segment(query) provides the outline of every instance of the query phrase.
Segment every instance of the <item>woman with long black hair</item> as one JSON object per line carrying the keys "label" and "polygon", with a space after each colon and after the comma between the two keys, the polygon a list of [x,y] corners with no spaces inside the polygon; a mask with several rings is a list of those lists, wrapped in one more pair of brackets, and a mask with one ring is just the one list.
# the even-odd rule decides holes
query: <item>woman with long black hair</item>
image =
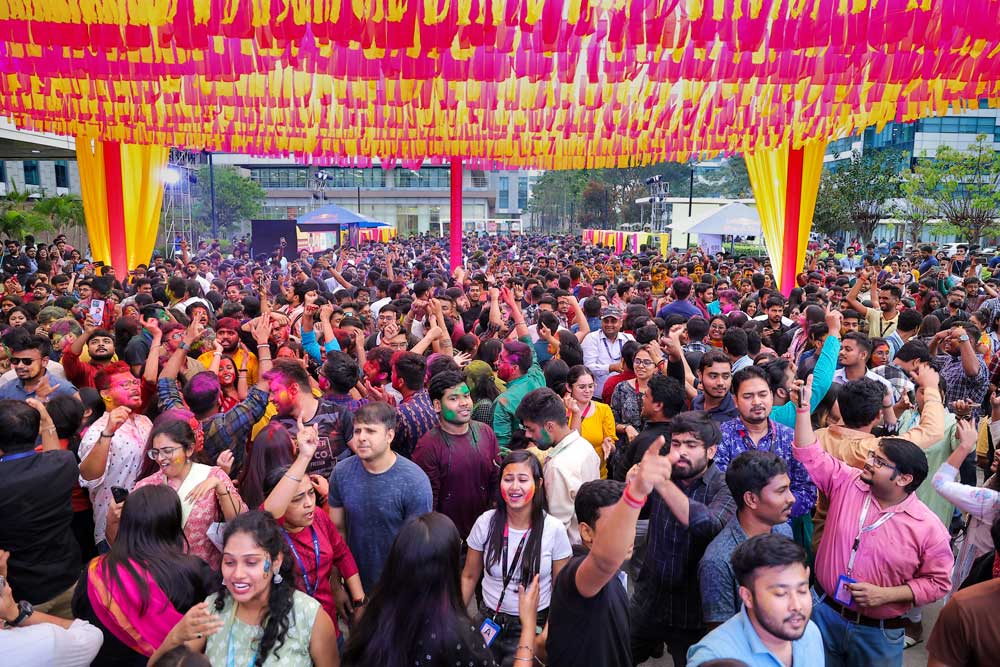
{"label": "woman with long black hair", "polygon": [[[418,517],[403,526],[392,545],[383,574],[360,621],[353,631],[344,651],[343,660],[344,667],[424,667],[461,664],[477,667],[495,667],[497,663],[487,646],[486,637],[495,637],[493,626],[473,624],[466,612],[459,572],[461,540],[455,524],[443,514],[432,512]],[[532,664],[538,601],[538,578],[534,575],[527,588],[520,586],[518,592],[521,630],[514,659],[526,667]]]}
{"label": "woman with long black hair", "polygon": [[573,553],[565,527],[561,521],[547,514],[543,482],[542,466],[532,453],[522,450],[510,452],[501,462],[498,509],[485,511],[476,521],[468,538],[468,551],[462,574],[462,597],[466,605],[470,602],[481,575],[483,599],[480,605],[481,622],[488,620],[500,627],[499,636],[489,645],[498,664],[510,667],[513,663],[522,628],[519,618],[519,586],[528,586],[535,576],[539,576],[538,625],[545,625],[553,584],[557,575]]}
{"label": "woman with long black hair", "polygon": [[295,588],[294,560],[282,536],[277,522],[265,511],[252,511],[240,515],[228,523],[224,535],[222,568],[222,586],[202,603],[195,606],[173,627],[149,662],[154,665],[159,657],[183,643],[191,650],[205,653],[214,665],[261,667],[336,667],[340,664],[333,622],[317,601]]}
{"label": "woman with long black hair", "polygon": [[105,666],[129,666],[142,667],[186,611],[204,598],[215,586],[216,576],[204,561],[185,552],[181,504],[177,492],[166,486],[150,486],[133,492],[125,499],[117,537],[109,553],[92,560],[81,576],[73,598],[73,615],[103,629],[104,642],[94,664]]}

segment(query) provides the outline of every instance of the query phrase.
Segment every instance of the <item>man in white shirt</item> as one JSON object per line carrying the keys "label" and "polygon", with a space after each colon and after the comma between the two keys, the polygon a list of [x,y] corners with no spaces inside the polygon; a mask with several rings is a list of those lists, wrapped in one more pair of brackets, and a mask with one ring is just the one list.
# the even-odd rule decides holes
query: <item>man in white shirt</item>
{"label": "man in white shirt", "polygon": [[894,402],[895,393],[891,382],[884,377],[868,369],[867,363],[872,351],[872,345],[870,339],[861,332],[849,332],[843,336],[842,344],[838,359],[841,367],[836,370],[833,377],[833,383],[842,384],[865,377],[881,383],[887,389],[890,399]]}
{"label": "man in white shirt", "polygon": [[573,544],[580,544],[579,524],[574,510],[576,493],[584,483],[600,478],[600,460],[593,446],[576,431],[569,428],[566,405],[556,393],[547,388],[540,388],[526,394],[517,409],[516,416],[522,423],[526,434],[538,448],[548,452],[544,468],[544,483],[549,513],[564,523]]}
{"label": "man in white shirt", "polygon": [[592,332],[585,337],[581,343],[584,359],[584,364],[593,372],[595,379],[595,395],[600,395],[607,380],[610,376],[621,372],[625,369],[622,358],[622,348],[626,341],[634,340],[633,336],[621,332],[622,316],[622,311],[613,305],[601,309],[601,330]]}

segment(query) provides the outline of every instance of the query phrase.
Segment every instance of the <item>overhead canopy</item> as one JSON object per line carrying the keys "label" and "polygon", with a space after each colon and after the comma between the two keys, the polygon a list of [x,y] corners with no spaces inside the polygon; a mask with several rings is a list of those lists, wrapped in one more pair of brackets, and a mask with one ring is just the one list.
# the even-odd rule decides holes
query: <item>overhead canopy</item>
{"label": "overhead canopy", "polygon": [[414,165],[460,156],[468,167],[521,166],[540,168],[612,167],[789,145],[799,147],[812,138],[839,138],[888,121],[905,121],[989,102],[1000,105],[1000,2],[994,0],[344,0],[20,0],[0,4],[0,111],[23,128],[124,142],[297,158],[320,163]]}
{"label": "overhead canopy", "polygon": [[362,229],[389,227],[387,223],[377,221],[342,207],[330,204],[314,210],[297,218],[295,223],[303,232],[318,231],[335,231],[341,227],[353,226]]}
{"label": "overhead canopy", "polygon": [[734,236],[760,236],[762,231],[760,218],[755,208],[739,202],[732,202],[693,220],[671,224],[673,234],[688,234]]}

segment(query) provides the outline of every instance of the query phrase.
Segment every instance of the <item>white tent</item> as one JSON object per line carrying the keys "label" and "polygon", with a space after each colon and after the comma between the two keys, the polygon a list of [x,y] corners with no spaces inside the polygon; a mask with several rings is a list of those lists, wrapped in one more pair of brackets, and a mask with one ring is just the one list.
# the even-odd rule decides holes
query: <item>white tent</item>
{"label": "white tent", "polygon": [[685,221],[681,223],[674,223],[671,227],[673,234],[681,234],[751,236],[758,237],[762,235],[760,218],[755,208],[739,202],[732,202],[714,211],[708,213],[692,221]]}

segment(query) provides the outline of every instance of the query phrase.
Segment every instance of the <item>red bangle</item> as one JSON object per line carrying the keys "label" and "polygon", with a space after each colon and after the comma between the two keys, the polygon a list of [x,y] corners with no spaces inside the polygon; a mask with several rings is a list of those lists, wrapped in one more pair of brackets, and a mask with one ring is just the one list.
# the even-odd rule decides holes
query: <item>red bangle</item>
{"label": "red bangle", "polygon": [[634,509],[640,509],[644,507],[646,501],[645,497],[641,500],[633,496],[630,492],[630,485],[626,484],[623,494],[622,499],[628,506]]}

